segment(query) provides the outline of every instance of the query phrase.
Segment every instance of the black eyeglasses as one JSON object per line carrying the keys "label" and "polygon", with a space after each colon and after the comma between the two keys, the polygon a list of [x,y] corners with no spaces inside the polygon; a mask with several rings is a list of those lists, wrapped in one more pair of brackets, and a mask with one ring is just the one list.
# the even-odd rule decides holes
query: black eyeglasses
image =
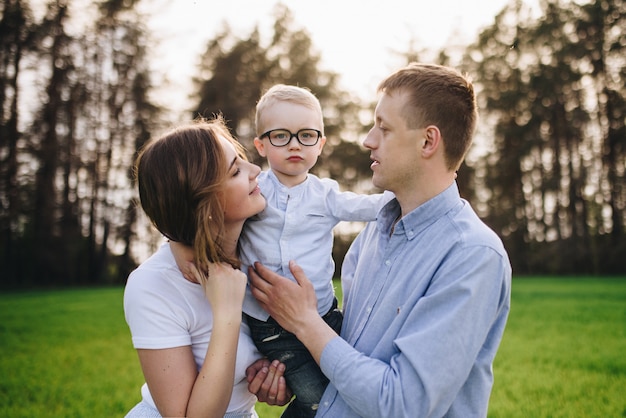
{"label": "black eyeglasses", "polygon": [[288,145],[291,141],[291,139],[295,137],[300,144],[304,146],[313,146],[317,144],[319,139],[321,136],[321,131],[314,129],[302,129],[295,133],[293,133],[286,129],[273,129],[275,130],[270,130],[260,135],[260,138],[267,137],[272,145],[278,147],[282,147]]}

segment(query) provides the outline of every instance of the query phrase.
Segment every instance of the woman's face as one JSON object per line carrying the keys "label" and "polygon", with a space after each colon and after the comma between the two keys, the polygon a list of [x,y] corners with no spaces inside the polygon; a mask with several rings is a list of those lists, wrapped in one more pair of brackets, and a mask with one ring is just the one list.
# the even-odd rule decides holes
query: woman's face
{"label": "woman's face", "polygon": [[221,141],[229,168],[226,180],[224,184],[224,219],[225,223],[236,223],[245,221],[247,218],[260,212],[265,208],[266,203],[265,199],[262,195],[258,185],[257,178],[261,171],[259,167],[241,158],[232,143],[225,138],[221,138]]}

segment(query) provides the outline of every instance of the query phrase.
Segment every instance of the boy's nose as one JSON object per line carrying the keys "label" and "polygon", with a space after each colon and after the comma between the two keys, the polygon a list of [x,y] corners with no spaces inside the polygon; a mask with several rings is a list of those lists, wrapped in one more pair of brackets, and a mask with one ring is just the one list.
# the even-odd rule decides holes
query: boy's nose
{"label": "boy's nose", "polygon": [[288,146],[290,149],[295,148],[300,148],[300,144],[297,138],[297,137],[298,136],[292,135],[288,144]]}

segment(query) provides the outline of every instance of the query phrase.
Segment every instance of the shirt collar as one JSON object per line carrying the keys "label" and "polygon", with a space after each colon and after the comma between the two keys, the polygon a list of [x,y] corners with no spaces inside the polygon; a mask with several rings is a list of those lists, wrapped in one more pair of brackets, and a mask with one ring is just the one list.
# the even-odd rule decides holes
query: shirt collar
{"label": "shirt collar", "polygon": [[280,191],[282,193],[288,193],[292,197],[300,195],[306,188],[309,178],[309,174],[307,174],[307,178],[301,183],[297,185],[292,187],[288,187],[281,183],[273,171],[270,168],[268,171],[268,177],[274,185],[276,190]]}
{"label": "shirt collar", "polygon": [[[460,197],[456,181],[445,190],[416,208],[397,222],[394,229],[394,234],[404,234],[407,240],[411,240],[418,235],[421,231],[429,226],[445,215],[459,203]],[[378,228],[380,232],[388,235],[396,219],[400,216],[401,212],[399,203],[395,197],[380,210],[378,221]]]}

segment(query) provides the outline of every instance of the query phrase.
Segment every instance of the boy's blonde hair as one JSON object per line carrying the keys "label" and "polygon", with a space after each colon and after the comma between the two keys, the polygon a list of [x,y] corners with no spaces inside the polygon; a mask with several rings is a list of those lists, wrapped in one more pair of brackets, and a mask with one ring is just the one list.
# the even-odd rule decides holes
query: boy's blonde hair
{"label": "boy's blonde hair", "polygon": [[287,102],[304,106],[318,113],[322,134],[323,136],[323,116],[320,102],[314,94],[307,88],[297,86],[281,84],[276,84],[269,89],[262,95],[257,104],[255,122],[257,135],[263,134],[262,124],[261,121],[265,110],[278,102]]}

